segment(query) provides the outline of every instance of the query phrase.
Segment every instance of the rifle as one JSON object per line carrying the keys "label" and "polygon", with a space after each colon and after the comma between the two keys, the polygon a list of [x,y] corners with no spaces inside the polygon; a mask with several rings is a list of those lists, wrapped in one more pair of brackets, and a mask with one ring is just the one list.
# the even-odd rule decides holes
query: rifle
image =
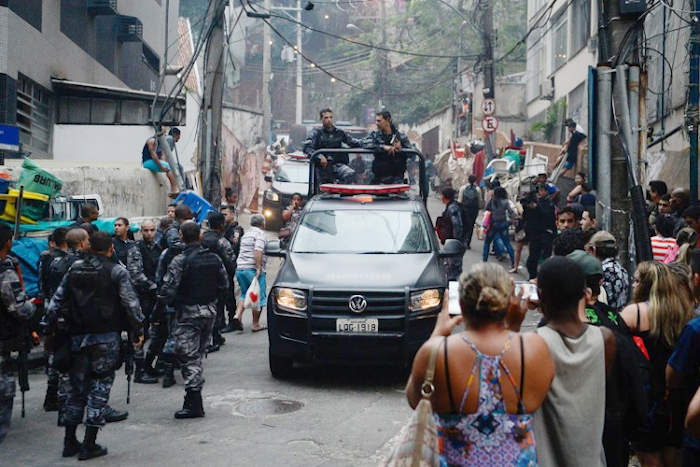
{"label": "rifle", "polygon": [[29,374],[28,356],[33,345],[32,339],[28,324],[21,327],[20,333],[17,362],[18,378],[20,388],[22,395],[22,404],[21,415],[23,419],[25,416],[25,392],[30,390],[29,382],[28,378]]}
{"label": "rifle", "polygon": [[125,344],[125,373],[127,377],[127,404],[130,404],[130,394],[131,382],[132,376],[134,372],[134,363],[135,351],[132,344],[131,339],[131,333],[127,333],[127,338]]}

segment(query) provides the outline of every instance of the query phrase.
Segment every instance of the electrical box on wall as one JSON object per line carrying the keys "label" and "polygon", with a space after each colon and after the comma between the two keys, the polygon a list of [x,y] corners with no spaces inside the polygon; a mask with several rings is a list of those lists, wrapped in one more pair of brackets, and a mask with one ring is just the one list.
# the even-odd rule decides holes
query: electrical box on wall
{"label": "electrical box on wall", "polygon": [[631,16],[638,16],[646,11],[646,0],[619,0],[620,15]]}

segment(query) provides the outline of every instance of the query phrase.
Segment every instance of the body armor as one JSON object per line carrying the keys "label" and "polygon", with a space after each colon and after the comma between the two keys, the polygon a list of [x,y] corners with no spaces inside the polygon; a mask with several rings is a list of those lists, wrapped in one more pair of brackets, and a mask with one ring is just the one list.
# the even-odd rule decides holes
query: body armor
{"label": "body armor", "polygon": [[71,294],[70,307],[69,328],[71,334],[103,333],[107,332],[120,331],[126,328],[125,315],[117,287],[111,277],[112,268],[119,266],[106,257],[90,257],[75,263],[68,273],[68,286]]}
{"label": "body armor", "polygon": [[186,252],[187,256],[183,264],[183,273],[179,291],[180,302],[184,305],[205,305],[216,301],[219,297],[219,292],[217,288],[219,281],[221,266],[221,262],[216,254],[203,247],[199,247],[190,253]]}

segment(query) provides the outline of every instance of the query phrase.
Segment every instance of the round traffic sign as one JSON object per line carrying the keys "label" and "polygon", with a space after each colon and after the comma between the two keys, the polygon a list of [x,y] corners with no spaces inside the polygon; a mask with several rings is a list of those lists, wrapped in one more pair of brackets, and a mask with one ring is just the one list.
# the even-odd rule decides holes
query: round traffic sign
{"label": "round traffic sign", "polygon": [[490,116],[494,114],[496,110],[496,105],[494,100],[495,99],[487,98],[482,101],[481,107],[482,113],[486,116]]}
{"label": "round traffic sign", "polygon": [[485,132],[489,134],[495,132],[498,128],[499,122],[497,116],[485,116],[481,123],[482,128]]}

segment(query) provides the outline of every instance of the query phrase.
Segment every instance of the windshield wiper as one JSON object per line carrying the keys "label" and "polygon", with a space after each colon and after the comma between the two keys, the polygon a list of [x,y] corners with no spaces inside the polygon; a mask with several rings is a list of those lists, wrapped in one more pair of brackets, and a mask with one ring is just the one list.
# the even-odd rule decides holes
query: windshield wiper
{"label": "windshield wiper", "polygon": [[326,252],[316,251],[292,251],[292,253],[309,254],[326,254]]}
{"label": "windshield wiper", "polygon": [[396,252],[378,251],[369,251],[367,252],[363,252],[359,254],[396,254]]}

